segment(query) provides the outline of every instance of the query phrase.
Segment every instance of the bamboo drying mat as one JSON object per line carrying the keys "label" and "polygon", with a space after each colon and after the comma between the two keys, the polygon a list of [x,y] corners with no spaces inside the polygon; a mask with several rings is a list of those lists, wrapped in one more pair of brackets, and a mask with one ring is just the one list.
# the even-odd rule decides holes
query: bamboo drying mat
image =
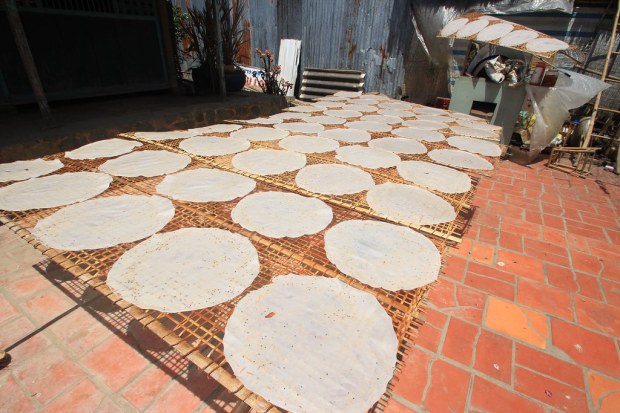
{"label": "bamboo drying mat", "polygon": [[[137,245],[139,241],[102,249],[70,252],[47,248],[31,235],[31,230],[39,220],[56,212],[62,207],[16,212],[2,211],[0,221],[63,268],[107,297],[126,311],[200,368],[257,411],[276,411],[277,409],[259,396],[246,389],[234,376],[223,354],[222,342],[225,325],[237,302],[248,293],[270,283],[272,277],[292,273],[308,276],[325,276],[338,279],[356,288],[374,294],[391,318],[399,342],[397,370],[401,368],[403,358],[414,339],[419,325],[420,306],[430,286],[411,291],[393,292],[368,286],[339,272],[326,256],[323,245],[324,230],[317,234],[291,239],[271,239],[247,230],[231,221],[230,213],[237,201],[214,203],[197,203],[172,200],[175,207],[175,215],[161,232],[167,232],[187,227],[214,227],[239,233],[249,238],[258,251],[261,271],[248,289],[231,301],[202,310],[171,314],[139,309],[109,290],[105,282],[106,275],[111,267],[123,253]],[[131,178],[115,177],[109,189],[96,198],[127,194],[142,195],[156,193],[156,186],[164,177],[146,178]],[[65,166],[53,174],[84,171],[95,171],[104,160],[78,161],[62,158]],[[356,210],[332,204],[334,215],[333,224],[352,219],[368,219],[368,215]],[[268,182],[258,181],[254,192],[282,189]],[[389,399],[392,384],[374,408],[382,409]],[[187,169],[211,166],[200,159],[194,159]],[[442,256],[446,248],[445,243],[438,239],[433,239]],[[155,145],[146,144],[136,150],[155,149]],[[58,155],[47,159],[61,159]]]}
{"label": "bamboo drying mat", "polygon": [[[166,232],[188,227],[214,227],[239,233],[249,238],[258,251],[261,271],[248,289],[231,301],[202,310],[171,314],[139,309],[110,291],[105,282],[106,274],[120,256],[140,242],[128,243],[105,249],[69,252],[50,249],[36,240],[29,232],[38,221],[61,208],[15,212],[0,212],[0,221],[63,268],[107,297],[126,311],[192,362],[257,411],[279,411],[276,407],[243,386],[234,376],[223,355],[222,342],[225,325],[237,302],[248,293],[270,283],[272,277],[292,273],[308,276],[326,276],[338,279],[356,288],[374,294],[391,318],[399,341],[397,371],[401,370],[403,357],[413,343],[423,310],[422,303],[431,285],[411,291],[392,292],[368,286],[339,272],[325,256],[323,240],[324,230],[317,234],[291,239],[272,239],[244,229],[231,220],[230,213],[237,201],[214,203],[195,203],[172,200],[175,206],[175,216],[161,232]],[[428,235],[438,248],[443,258],[448,243],[459,241],[468,219],[471,201],[478,179],[468,171],[472,179],[472,189],[465,194],[453,195],[437,193],[453,205],[458,214],[457,219],[450,223],[431,226],[415,226],[381,217],[369,208],[363,195],[337,197],[314,194],[297,187],[294,182],[296,172],[273,176],[258,176],[236,170],[230,163],[232,156],[214,157],[202,157],[189,154],[193,161],[186,169],[208,167],[229,170],[254,178],[257,182],[256,192],[274,190],[285,190],[319,198],[329,203],[334,213],[333,224],[352,219],[374,219],[407,225]],[[155,194],[157,185],[164,177],[144,178],[115,177],[110,188],[99,197],[127,194]],[[46,159],[62,159],[65,166],[53,174],[83,171],[95,171],[106,159],[75,161],[58,154]],[[366,169],[377,183],[390,182],[413,184],[400,178],[394,167],[377,170]],[[179,141],[154,142],[125,135],[144,143],[133,151],[165,149],[183,153],[178,147]],[[323,163],[341,163],[333,153],[307,155],[308,164]],[[393,379],[383,396],[374,406],[373,410],[382,410],[391,396]],[[257,142],[252,144],[253,148],[278,147],[277,142]],[[450,147],[445,143],[431,144],[424,142],[428,149]],[[403,159],[421,159],[432,162],[426,155],[404,156]],[[386,134],[372,134],[374,139]]]}
{"label": "bamboo drying mat", "polygon": [[[318,198],[332,205],[340,206],[356,210],[370,216],[415,229],[425,234],[455,243],[460,243],[471,212],[471,201],[479,179],[472,176],[472,188],[467,192],[460,194],[447,194],[436,191],[429,190],[450,203],[454,208],[457,216],[455,220],[445,223],[429,225],[420,225],[391,218],[377,213],[367,204],[365,192],[348,195],[331,195],[319,194],[305,190],[296,184],[295,177],[298,171],[292,171],[277,175],[261,176],[237,169],[231,164],[234,154],[221,156],[201,156],[190,153],[179,148],[179,143],[183,140],[151,141],[129,135],[122,135],[142,142],[146,145],[153,145],[158,148],[185,154],[193,158],[202,160],[208,166],[229,171],[252,178],[257,181],[268,183],[278,188],[303,195]],[[401,178],[395,167],[390,168],[370,169],[358,167],[369,173],[377,184],[389,182],[407,184],[412,186],[416,185]],[[335,151],[324,154],[306,154],[307,165],[322,164],[330,163],[348,165],[335,157]],[[280,149],[277,142],[251,142],[251,149],[267,148]]]}

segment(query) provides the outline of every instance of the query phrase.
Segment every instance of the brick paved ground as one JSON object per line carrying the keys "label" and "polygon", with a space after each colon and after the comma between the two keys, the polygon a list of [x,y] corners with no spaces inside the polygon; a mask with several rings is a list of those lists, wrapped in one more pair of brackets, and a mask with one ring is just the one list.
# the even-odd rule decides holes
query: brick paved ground
{"label": "brick paved ground", "polygon": [[[494,177],[482,179],[476,195],[476,211],[462,246],[452,250],[439,283],[430,295],[424,324],[417,345],[409,356],[387,411],[450,412],[620,412],[620,222],[616,213],[620,208],[620,181],[607,172],[599,172],[606,183],[580,179],[545,169],[540,163],[528,168],[504,161]],[[0,412],[190,412],[243,410],[242,406],[205,375],[188,365],[174,351],[170,351],[126,314],[69,277],[7,229],[0,226],[0,347],[9,347],[14,360],[9,368],[0,371]]]}

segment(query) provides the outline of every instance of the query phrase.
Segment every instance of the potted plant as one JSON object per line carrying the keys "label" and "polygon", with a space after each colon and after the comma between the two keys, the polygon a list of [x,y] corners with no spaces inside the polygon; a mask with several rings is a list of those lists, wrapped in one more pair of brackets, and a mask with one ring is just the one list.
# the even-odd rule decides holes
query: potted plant
{"label": "potted plant", "polygon": [[194,5],[188,8],[187,16],[182,23],[183,34],[188,44],[186,50],[185,57],[194,59],[199,65],[192,69],[192,77],[198,93],[203,94],[216,90],[217,80],[218,55],[217,51],[216,18],[220,21],[220,33],[222,41],[222,61],[224,65],[227,91],[237,91],[242,89],[245,83],[245,73],[237,67],[237,63],[241,48],[244,43],[243,36],[243,22],[242,18],[245,7],[245,0],[236,1],[234,6],[227,0],[220,0],[222,4],[219,8],[219,13],[214,0],[205,0],[201,6]]}

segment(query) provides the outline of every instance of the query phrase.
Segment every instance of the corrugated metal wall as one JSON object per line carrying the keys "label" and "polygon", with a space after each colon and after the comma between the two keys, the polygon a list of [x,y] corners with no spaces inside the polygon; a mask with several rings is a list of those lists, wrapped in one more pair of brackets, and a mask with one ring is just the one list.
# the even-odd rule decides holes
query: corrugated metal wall
{"label": "corrugated metal wall", "polygon": [[[302,70],[306,67],[363,70],[366,74],[365,92],[377,91],[393,97],[400,97],[403,93],[403,87],[405,75],[405,59],[414,34],[411,12],[409,2],[401,0],[335,0],[331,1],[319,0],[249,0],[248,13],[250,21],[252,51],[256,48],[273,50],[277,57],[280,39],[287,38],[300,39],[302,43],[300,65]],[[251,64],[258,66],[260,62],[254,53]]]}

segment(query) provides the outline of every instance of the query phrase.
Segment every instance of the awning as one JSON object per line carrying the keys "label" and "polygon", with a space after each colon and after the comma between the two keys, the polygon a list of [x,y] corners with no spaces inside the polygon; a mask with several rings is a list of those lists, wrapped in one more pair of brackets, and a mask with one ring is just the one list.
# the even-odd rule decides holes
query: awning
{"label": "awning", "polygon": [[551,60],[557,52],[561,52],[574,60],[583,61],[585,57],[581,51],[563,41],[524,26],[498,18],[479,13],[468,13],[450,21],[439,33],[438,37],[456,38],[488,43],[510,48],[534,55],[547,60]]}

